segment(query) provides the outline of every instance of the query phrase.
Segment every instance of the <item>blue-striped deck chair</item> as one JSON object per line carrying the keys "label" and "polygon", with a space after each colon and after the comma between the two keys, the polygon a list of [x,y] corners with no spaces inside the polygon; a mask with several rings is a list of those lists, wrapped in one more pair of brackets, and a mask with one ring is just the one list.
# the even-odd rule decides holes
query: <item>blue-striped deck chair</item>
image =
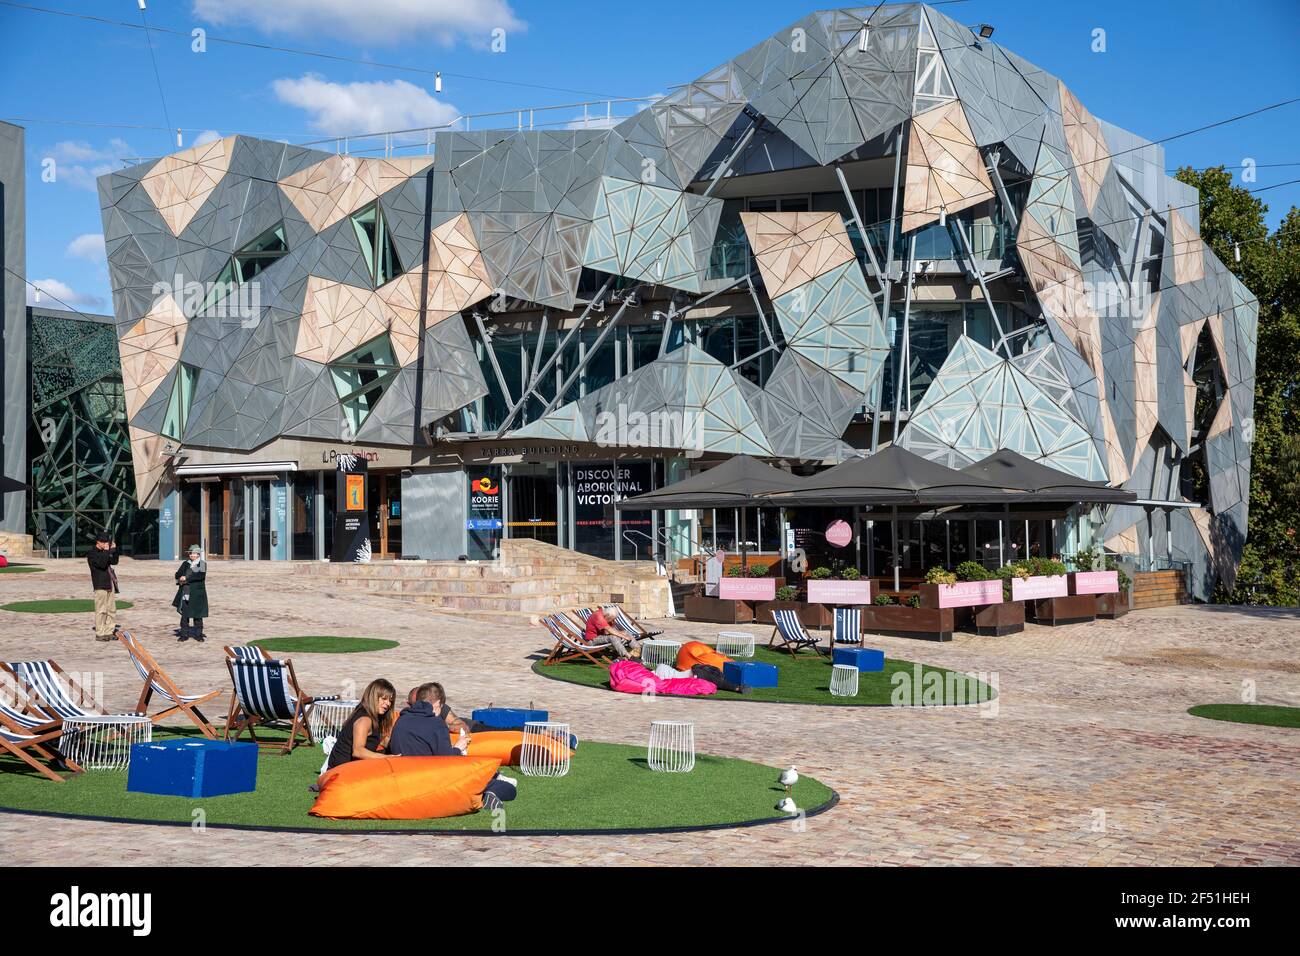
{"label": "blue-striped deck chair", "polygon": [[548,616],[554,623],[571,636],[585,643],[585,628],[586,618],[581,625],[565,612],[556,612]]}
{"label": "blue-striped deck chair", "polygon": [[772,649],[779,638],[780,644],[774,648],[780,650],[788,650],[793,657],[803,646],[818,649],[819,639],[809,634],[799,617],[795,609],[783,609],[772,611],[775,626],[767,648]]}
{"label": "blue-striped deck chair", "polygon": [[835,644],[862,644],[861,621],[861,609],[857,607],[836,607],[833,612],[832,649]]}
{"label": "blue-striped deck chair", "polygon": [[[310,747],[314,743],[309,726],[310,711],[316,702],[338,700],[338,695],[313,697],[305,694],[298,683],[291,660],[265,659],[239,660],[228,658],[226,662],[232,679],[233,693],[224,736],[226,740],[238,740],[244,730],[248,730],[251,739],[261,747],[277,748],[284,754],[289,754],[302,736]],[[259,725],[269,725],[278,722],[290,723],[288,738],[282,742],[258,740],[255,729]]]}
{"label": "blue-striped deck chair", "polygon": [[[566,627],[564,623],[566,616],[561,614],[545,615],[540,622],[547,628],[556,643],[541,664],[548,665],[580,659],[584,659],[599,666],[604,666],[599,658],[613,654],[613,648],[609,641],[602,640],[587,642],[583,632],[575,633],[572,626]],[[573,625],[572,619],[568,619],[568,624]]]}
{"label": "blue-striped deck chair", "polygon": [[[53,744],[62,734],[61,721],[48,722],[33,716],[0,700],[0,753],[11,754],[44,776],[56,782],[65,781],[50,764],[63,767],[75,773],[81,773],[81,768],[58,752]],[[37,757],[43,758],[47,763],[38,762]]]}
{"label": "blue-striped deck chair", "polygon": [[253,644],[225,646],[223,649],[227,657],[239,660],[269,660],[272,656],[264,649]]}
{"label": "blue-striped deck chair", "polygon": [[180,714],[189,718],[208,739],[216,740],[219,736],[210,721],[198,710],[198,706],[211,700],[221,693],[220,689],[201,695],[183,695],[175,683],[140,644],[131,632],[119,629],[117,636],[126,648],[134,666],[144,683],[136,709],[147,714],[149,705],[155,693],[166,705],[164,709],[150,716],[151,723],[157,725],[164,719]]}
{"label": "blue-striped deck chair", "polygon": [[615,604],[606,606],[605,610],[608,618],[612,612],[611,624],[629,636],[638,640],[652,639],[663,634],[663,630],[644,627],[626,614],[620,606]]}
{"label": "blue-striped deck chair", "polygon": [[[109,716],[108,712],[96,702],[82,686],[51,659],[19,662],[0,662],[0,672],[9,673],[26,699],[26,712],[47,722],[87,716]],[[119,716],[145,716],[139,711],[123,713]]]}

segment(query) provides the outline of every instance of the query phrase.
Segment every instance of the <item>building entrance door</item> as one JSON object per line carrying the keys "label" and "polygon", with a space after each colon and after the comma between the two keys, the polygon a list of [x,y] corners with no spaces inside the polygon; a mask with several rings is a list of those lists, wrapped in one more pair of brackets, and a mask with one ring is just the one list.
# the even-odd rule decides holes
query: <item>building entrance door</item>
{"label": "building entrance door", "polygon": [[557,466],[553,463],[524,463],[511,466],[508,475],[508,536],[515,538],[531,538],[553,544],[559,544],[557,480]]}
{"label": "building entrance door", "polygon": [[402,530],[401,507],[401,474],[373,473],[367,476],[367,494],[370,505],[370,514],[372,557],[377,558],[397,558],[401,556]]}

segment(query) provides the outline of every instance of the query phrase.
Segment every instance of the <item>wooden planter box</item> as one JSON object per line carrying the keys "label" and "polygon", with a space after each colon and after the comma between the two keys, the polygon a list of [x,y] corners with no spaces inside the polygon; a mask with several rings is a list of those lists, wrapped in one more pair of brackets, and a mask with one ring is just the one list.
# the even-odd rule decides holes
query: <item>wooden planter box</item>
{"label": "wooden planter box", "polygon": [[968,609],[970,613],[969,620],[963,625],[972,629],[978,634],[984,636],[1000,636],[1022,632],[1025,624],[1025,602],[1005,602],[1000,604],[977,606]]}
{"label": "wooden planter box", "polygon": [[754,607],[754,621],[760,624],[773,624],[772,611],[791,609],[797,611],[800,621],[808,628],[829,628],[833,622],[833,611],[829,606],[796,601],[778,601],[757,602]]}
{"label": "wooden planter box", "polygon": [[689,621],[728,624],[744,624],[753,623],[755,619],[752,605],[743,601],[727,600],[701,595],[691,595],[686,598],[684,608],[684,617]]}
{"label": "wooden planter box", "polygon": [[1130,609],[1130,596],[1128,591],[1111,594],[1096,595],[1096,617],[1103,619],[1117,619],[1127,614]]}
{"label": "wooden planter box", "polygon": [[1097,595],[1071,595],[1064,597],[1055,597],[1023,602],[1028,608],[1027,615],[1040,625],[1053,626],[1094,621],[1096,617]]}
{"label": "wooden planter box", "polygon": [[953,608],[942,609],[925,607],[914,608],[903,605],[874,605],[862,608],[862,624],[864,632],[939,641],[950,641],[955,628],[956,614]]}

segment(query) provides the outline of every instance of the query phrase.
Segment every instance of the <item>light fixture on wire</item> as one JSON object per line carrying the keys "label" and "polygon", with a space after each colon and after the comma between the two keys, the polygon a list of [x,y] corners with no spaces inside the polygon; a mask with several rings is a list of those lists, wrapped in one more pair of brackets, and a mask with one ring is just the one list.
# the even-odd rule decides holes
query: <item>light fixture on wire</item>
{"label": "light fixture on wire", "polygon": [[442,93],[442,79],[440,71],[435,73],[435,93]]}
{"label": "light fixture on wire", "polygon": [[182,148],[183,144],[182,137],[182,131],[179,127],[176,131],[176,144],[178,149]]}
{"label": "light fixture on wire", "polygon": [[137,0],[139,11],[146,11],[146,0]]}
{"label": "light fixture on wire", "polygon": [[1239,264],[1242,260],[1240,243],[1234,243],[1234,261]]}
{"label": "light fixture on wire", "polygon": [[864,23],[859,34],[859,42],[858,46],[859,52],[864,53],[868,52],[869,34],[869,27]]}
{"label": "light fixture on wire", "polygon": [[941,227],[945,227],[947,222],[946,213],[946,206],[941,206],[939,218],[939,224]]}
{"label": "light fixture on wire", "polygon": [[994,33],[995,29],[991,24],[981,23],[974,28],[980,38],[985,39],[991,38]]}
{"label": "light fixture on wire", "polygon": [[35,304],[39,304],[41,300],[41,289],[37,286],[33,286],[34,293],[33,296],[33,300]]}

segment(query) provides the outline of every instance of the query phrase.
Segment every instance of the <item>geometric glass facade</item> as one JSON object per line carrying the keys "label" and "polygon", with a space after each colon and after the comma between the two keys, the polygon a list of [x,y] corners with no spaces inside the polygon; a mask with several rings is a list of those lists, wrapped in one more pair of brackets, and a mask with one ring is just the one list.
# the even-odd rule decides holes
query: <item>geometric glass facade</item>
{"label": "geometric glass facade", "polygon": [[123,554],[152,555],[157,553],[157,512],[137,508],[123,390],[114,325],[69,313],[42,309],[28,309],[28,347],[31,375],[29,449],[31,457],[28,520],[35,548],[45,550],[52,558],[84,555],[100,531],[113,533]]}

